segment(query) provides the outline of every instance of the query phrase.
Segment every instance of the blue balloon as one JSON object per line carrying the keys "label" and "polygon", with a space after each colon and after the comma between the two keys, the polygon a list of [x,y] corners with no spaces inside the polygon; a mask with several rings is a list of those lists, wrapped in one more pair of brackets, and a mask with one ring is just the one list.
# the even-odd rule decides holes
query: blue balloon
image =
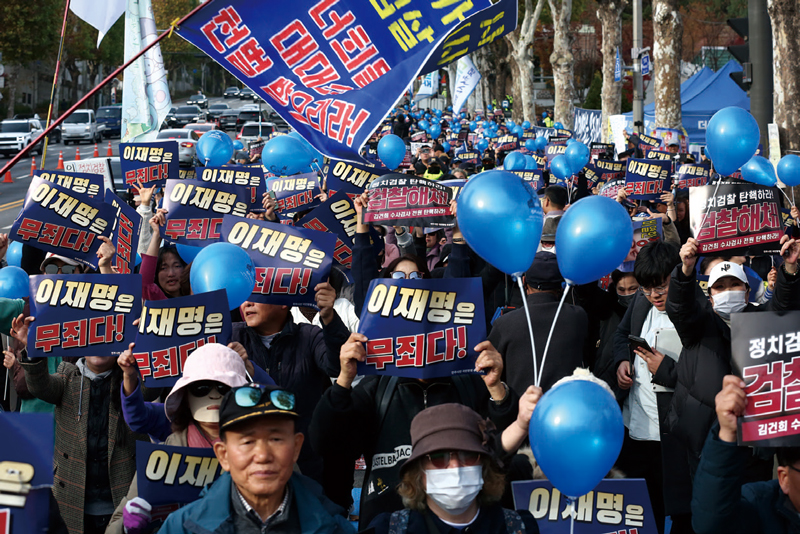
{"label": "blue balloon", "polygon": [[307,149],[304,143],[293,137],[288,135],[282,135],[273,138],[266,143],[262,152],[262,164],[271,172],[277,176],[286,176],[302,172],[306,172],[310,171],[310,165],[313,158]]}
{"label": "blue balloon", "polygon": [[777,172],[780,179],[785,185],[792,187],[800,185],[800,156],[799,156],[793,154],[784,156],[779,162],[777,166]]}
{"label": "blue balloon", "polygon": [[425,119],[427,120],[431,119],[431,114],[429,113],[425,113],[424,116]]}
{"label": "blue balloon", "polygon": [[446,141],[442,143],[443,148],[445,153],[447,153],[449,152],[451,147],[449,143]]}
{"label": "blue balloon", "polygon": [[318,163],[323,161],[324,157],[313,145],[304,138],[295,130],[287,134],[288,136],[296,139],[302,143],[309,155],[312,161],[316,159]]}
{"label": "blue balloon", "polygon": [[476,121],[471,121],[468,126],[470,131],[473,132],[477,129],[478,126]]}
{"label": "blue balloon", "polygon": [[773,165],[765,158],[761,156],[754,156],[746,163],[741,168],[741,174],[743,179],[749,182],[770,187],[777,185],[777,179]]}
{"label": "blue balloon", "polygon": [[613,395],[597,384],[586,380],[574,380],[558,385],[542,396],[533,412],[529,427],[530,442],[533,454],[549,481],[566,496],[577,498],[589,492],[605,477],[616,461],[621,450],[624,434],[622,413]]}
{"label": "blue balloon", "polygon": [[569,162],[564,154],[562,154],[555,157],[550,163],[550,172],[561,180],[565,180],[574,174],[573,173],[570,167]]}
{"label": "blue balloon", "polygon": [[503,162],[503,166],[504,170],[511,171],[520,171],[525,170],[525,160],[524,155],[517,151],[515,151],[508,154],[505,158]]}
{"label": "blue balloon", "polygon": [[432,138],[434,139],[438,138],[441,133],[441,127],[437,124],[435,124],[430,127],[429,132]]}
{"label": "blue balloon", "polygon": [[528,120],[524,121],[523,121],[522,125],[523,129],[528,129],[532,126],[531,125],[530,121],[526,121]]}
{"label": "blue balloon", "polygon": [[378,156],[386,167],[393,170],[397,168],[404,159],[406,152],[406,145],[400,137],[392,134],[388,134],[382,138],[378,144]]}
{"label": "blue balloon", "polygon": [[428,129],[430,125],[428,121],[423,119],[424,120],[419,121],[418,125],[422,130],[426,130]]}
{"label": "blue balloon", "polygon": [[565,154],[571,174],[576,174],[582,170],[588,163],[590,159],[590,150],[585,144],[578,141],[575,141],[567,146]]}
{"label": "blue balloon", "polygon": [[715,170],[725,177],[734,173],[753,157],[758,147],[760,136],[760,132],[757,121],[748,111],[737,107],[726,107],[716,112],[708,123],[706,134],[707,147],[714,155],[712,160]]}
{"label": "blue balloon", "polygon": [[219,242],[203,247],[193,262],[190,274],[190,283],[193,294],[197,294],[222,289],[226,289],[229,309],[233,310],[238,307],[250,297],[255,285],[255,271],[251,258],[245,250],[231,243]]}
{"label": "blue balloon", "polygon": [[564,128],[563,124],[559,122],[555,122],[554,124],[554,128],[559,129],[564,129]]}
{"label": "blue balloon", "polygon": [[460,114],[460,118],[463,119],[465,119],[467,116],[466,112],[461,112]]}
{"label": "blue balloon", "polygon": [[532,156],[528,155],[524,155],[525,161],[525,170],[535,170],[539,167],[536,161]]}
{"label": "blue balloon", "polygon": [[492,105],[487,105],[487,109],[488,111],[492,111],[493,107],[492,109]]}
{"label": "blue balloon", "polygon": [[[570,207],[562,217],[556,233],[557,261],[563,277],[571,284],[580,285],[595,281],[612,272],[625,258],[630,250],[633,239],[633,231],[630,216],[623,206],[612,199],[600,196],[592,196],[583,198]],[[586,253],[592,251],[591,261],[587,261]]]}
{"label": "blue balloon", "polygon": [[180,244],[179,242],[176,246],[179,255],[187,264],[193,262],[202,249],[202,247]]}
{"label": "blue balloon", "polygon": [[541,235],[543,223],[543,214],[540,203],[532,188],[515,175],[504,171],[492,170],[483,172],[471,178],[459,194],[457,215],[458,225],[470,247],[484,259],[498,269],[507,274],[518,274],[526,271],[532,264]]}
{"label": "blue balloon", "polygon": [[6,254],[6,260],[8,265],[12,266],[21,267],[22,255],[22,250],[23,246],[21,242],[14,241],[10,241],[8,247]]}
{"label": "blue balloon", "polygon": [[522,127],[519,125],[517,125],[512,128],[512,132],[516,137],[520,138],[524,135],[524,131]]}
{"label": "blue balloon", "polygon": [[453,110],[452,106],[448,105],[450,106],[446,106],[448,107],[446,108],[448,112],[452,112]]}
{"label": "blue balloon", "polygon": [[196,149],[197,157],[204,166],[217,167],[228,163],[232,157],[234,149],[233,142],[226,132],[219,130],[212,130],[205,133],[196,144]]}
{"label": "blue balloon", "polygon": [[506,127],[510,130],[514,128],[514,126],[516,126],[515,122],[512,120],[507,120],[505,124]]}
{"label": "blue balloon", "polygon": [[441,117],[442,113],[443,112],[439,109],[435,109],[437,110],[434,110],[434,114],[438,117]]}
{"label": "blue balloon", "polygon": [[573,144],[574,143],[579,142],[573,138],[568,138],[566,142],[566,145],[569,146]]}
{"label": "blue balloon", "polygon": [[525,141],[525,148],[530,151],[532,152],[536,151],[536,140],[534,139],[530,139],[530,138]]}
{"label": "blue balloon", "polygon": [[245,148],[244,147],[243,143],[239,140],[234,140],[233,142],[233,146],[234,150],[242,150]]}
{"label": "blue balloon", "polygon": [[488,148],[488,141],[485,139],[480,139],[476,144],[476,148],[477,148],[482,152]]}
{"label": "blue balloon", "polygon": [[29,276],[23,269],[17,266],[10,266],[0,269],[0,297],[4,298],[13,299],[27,298],[30,296],[29,289]]}
{"label": "blue balloon", "polygon": [[546,147],[548,143],[548,139],[543,136],[541,136],[536,138],[535,143],[536,141],[536,149],[542,151],[540,150],[545,150]]}
{"label": "blue balloon", "polygon": [[409,108],[409,106],[407,105],[405,105],[403,106],[404,110],[408,110]]}

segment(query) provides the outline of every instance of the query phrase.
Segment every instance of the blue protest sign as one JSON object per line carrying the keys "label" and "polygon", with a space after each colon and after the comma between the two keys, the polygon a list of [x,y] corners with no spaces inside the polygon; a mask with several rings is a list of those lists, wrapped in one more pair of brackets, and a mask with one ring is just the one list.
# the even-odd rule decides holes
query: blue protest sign
{"label": "blue protest sign", "polygon": [[136,337],[136,329],[130,324],[141,312],[142,279],[138,274],[114,275],[38,275],[30,277],[30,301],[31,315],[37,319],[28,332],[28,351],[32,357],[61,357],[86,356],[88,347],[100,345],[93,354],[115,356],[121,354]]}
{"label": "blue protest sign", "polygon": [[92,198],[96,197],[104,188],[104,176],[100,174],[69,172],[61,170],[51,171],[38,171],[35,175],[51,182],[80,194],[85,194]]}
{"label": "blue protest sign", "polygon": [[197,500],[204,487],[214,482],[221,474],[222,470],[212,448],[181,447],[139,441],[136,443],[137,495],[153,506],[159,506],[173,504],[186,504]]}
{"label": "blue protest sign", "polygon": [[223,289],[210,292],[156,301],[145,301],[138,330],[134,356],[137,362],[146,387],[168,387],[173,385],[182,374],[183,364],[192,351],[206,343],[219,343],[225,345],[229,342],[231,334],[230,312],[227,308],[227,294]]}
{"label": "blue protest sign", "polygon": [[[216,183],[248,187],[250,194],[248,198],[248,211],[257,212],[263,212],[262,195],[267,191],[264,169],[259,165],[252,166],[201,167],[195,168],[195,174],[201,182]],[[191,179],[192,177],[186,176],[185,178]]]}
{"label": "blue protest sign", "polygon": [[[336,237],[336,242],[333,254],[333,260],[346,268],[350,269],[352,260],[352,247],[355,241],[357,219],[353,200],[356,194],[344,192],[340,192],[326,202],[316,208],[299,221],[297,226],[319,231],[333,233]],[[373,251],[377,255],[384,246],[382,239],[374,227],[370,226],[370,237],[373,244]]]}
{"label": "blue protest sign", "polygon": [[433,227],[452,227],[455,223],[455,219],[450,210],[451,192],[449,188],[435,181],[401,174],[388,174],[372,182],[369,187],[369,200],[364,215],[364,222],[375,224]]}
{"label": "blue protest sign", "polygon": [[2,461],[0,472],[0,482],[3,486],[2,504],[0,510],[0,532],[8,534],[24,534],[48,532],[49,524],[49,501],[54,480],[53,468],[54,438],[53,415],[48,413],[27,413],[5,412],[0,415],[0,432],[4,438],[0,443],[0,457]]}
{"label": "blue protest sign", "polygon": [[116,225],[112,234],[111,240],[116,252],[112,265],[116,268],[119,274],[129,274],[133,272],[140,237],[142,218],[133,207],[123,201],[112,191],[106,189],[104,201],[116,210]]}
{"label": "blue protest sign", "polygon": [[[567,498],[547,480],[518,481],[511,482],[515,510],[528,510],[536,520],[541,534],[653,534],[657,531],[645,479],[603,479],[594,490],[581,497],[571,506]],[[571,514],[575,513],[573,530]]]}
{"label": "blue protest sign", "polygon": [[323,232],[252,219],[240,219],[226,215],[221,226],[221,240],[241,247],[249,254],[255,268],[255,287],[248,301],[273,304],[308,306],[316,307],[314,287],[328,279],[336,241],[336,235]]}
{"label": "blue protest sign", "polygon": [[695,187],[707,185],[710,177],[710,163],[686,163],[678,165],[674,178],[674,185],[677,189],[681,189],[685,190],[691,187]]}
{"label": "blue protest sign", "polygon": [[282,177],[272,178],[267,181],[267,188],[270,192],[274,192],[277,203],[277,211],[284,213],[290,213],[315,207],[321,203],[318,197],[321,193],[319,178],[316,172],[301,174]]}
{"label": "blue protest sign", "polygon": [[591,162],[587,165],[587,177],[590,169],[598,179],[594,180],[597,183],[605,183],[614,180],[624,178],[626,167],[626,162],[598,159],[597,161]]}
{"label": "blue protest sign", "polygon": [[164,197],[164,208],[168,211],[166,224],[160,228],[162,237],[172,242],[194,246],[201,246],[217,242],[220,236],[219,229],[224,215],[229,214],[243,218],[246,216],[251,192],[247,186],[219,183],[210,184],[201,180],[167,180]]}
{"label": "blue protest sign", "polygon": [[519,143],[517,137],[513,135],[506,135],[498,138],[495,144],[495,148],[504,151],[511,151],[519,149]]}
{"label": "blue protest sign", "polygon": [[38,177],[34,177],[29,186],[22,209],[13,224],[9,232],[9,238],[58,255],[64,256],[97,269],[97,252],[102,243],[97,236],[110,237],[115,219],[114,209],[100,199],[93,199],[86,195],[75,192]]}
{"label": "blue protest sign", "polygon": [[[481,157],[481,153],[475,150],[467,149],[461,152],[454,154],[453,161],[461,163],[471,163],[475,165],[480,165],[482,161]],[[466,142],[464,146],[466,149]]]}
{"label": "blue protest sign", "polygon": [[642,151],[646,151],[649,148],[659,148],[662,144],[661,139],[657,137],[652,137],[641,133],[637,135],[639,140],[638,146]]}
{"label": "blue protest sign", "polygon": [[551,140],[548,144],[545,149],[545,156],[547,160],[547,165],[549,169],[550,164],[554,158],[558,156],[566,153],[567,146],[566,145],[566,140],[562,141],[555,141]]}
{"label": "blue protest sign", "polygon": [[649,149],[644,151],[645,159],[651,159],[665,161],[671,161],[673,157],[673,154],[659,149]]}
{"label": "blue protest sign", "polygon": [[200,11],[182,23],[178,33],[224,67],[261,97],[310,143],[324,154],[337,158],[360,161],[358,150],[378,128],[396,100],[401,96],[434,50],[462,20],[490,5],[487,0],[477,0],[454,5],[450,3],[366,3],[355,0],[341,0],[337,3],[323,2],[300,9],[293,3],[277,3],[265,11],[262,5],[245,0],[231,0]]}
{"label": "blue protest sign", "polygon": [[196,179],[197,177],[196,169],[179,169],[178,175],[177,179]]}
{"label": "blue protest sign", "polygon": [[146,143],[120,143],[119,149],[121,169],[126,183],[129,187],[135,185],[139,182],[148,187],[155,185],[163,185],[167,179],[179,179],[179,149],[177,141],[159,141]]}
{"label": "blue protest sign", "polygon": [[387,174],[392,171],[384,167],[370,167],[350,162],[335,160],[329,160],[322,168],[327,187],[331,195],[336,192],[341,191],[359,194],[374,180],[380,176]]}
{"label": "blue protest sign", "polygon": [[416,280],[376,279],[371,282],[368,295],[360,316],[359,332],[368,337],[365,363],[358,363],[358,374],[367,375],[375,374],[426,379],[473,372],[477,354],[472,349],[486,338],[481,278],[460,278],[456,279]]}
{"label": "blue protest sign", "polygon": [[625,181],[625,189],[629,199],[656,200],[664,193],[670,191],[672,182],[672,162],[630,158],[627,162]]}
{"label": "blue protest sign", "polygon": [[535,191],[539,191],[544,185],[543,176],[543,172],[539,169],[534,170],[516,171],[508,171],[515,175],[519,176],[522,180],[529,184]]}

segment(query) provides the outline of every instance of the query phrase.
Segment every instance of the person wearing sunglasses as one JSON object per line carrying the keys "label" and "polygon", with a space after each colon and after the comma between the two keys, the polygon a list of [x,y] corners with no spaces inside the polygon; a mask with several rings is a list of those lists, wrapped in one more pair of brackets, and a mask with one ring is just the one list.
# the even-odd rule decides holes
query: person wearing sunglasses
{"label": "person wearing sunglasses", "polygon": [[82,265],[76,261],[53,253],[48,253],[41,265],[41,270],[42,274],[48,274],[52,275],[59,274],[82,274],[84,271]]}
{"label": "person wearing sunglasses", "polygon": [[294,470],[305,437],[298,429],[298,401],[293,393],[277,386],[253,383],[231,389],[223,398],[219,410],[220,441],[214,443],[214,452],[224,472],[209,488],[202,498],[169,515],[160,530],[160,534],[204,534],[212,532],[234,532],[239,534],[273,532],[290,533],[350,534],[355,532],[345,518],[345,510],[326,498],[316,482]]}
{"label": "person wearing sunglasses", "polygon": [[493,449],[498,444],[492,423],[462,404],[446,403],[423,410],[413,418],[410,429],[412,444],[410,455],[400,468],[402,478],[397,490],[403,501],[404,509],[393,513],[385,513],[376,517],[365,532],[375,534],[398,533],[420,534],[461,532],[467,528],[472,532],[494,534],[538,532],[538,526],[528,511],[524,513],[525,521],[518,512],[503,509],[498,503],[505,489],[505,477],[498,464]]}
{"label": "person wearing sunglasses", "polygon": [[[210,448],[219,441],[220,429],[220,408],[224,395],[233,389],[247,383],[246,369],[242,358],[233,350],[221,344],[209,343],[195,350],[185,361],[182,374],[167,397],[164,406],[164,412],[171,423],[173,431],[164,444],[185,447]],[[126,497],[118,505],[112,517],[106,533],[111,534],[141,534],[152,527],[149,503],[138,496],[137,478],[134,477]]]}

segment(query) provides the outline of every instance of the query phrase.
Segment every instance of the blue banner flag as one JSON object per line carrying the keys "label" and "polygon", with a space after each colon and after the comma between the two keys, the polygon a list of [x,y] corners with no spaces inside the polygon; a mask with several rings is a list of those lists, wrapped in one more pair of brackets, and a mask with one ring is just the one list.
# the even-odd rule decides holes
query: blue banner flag
{"label": "blue banner flag", "polygon": [[663,161],[631,158],[627,160],[625,180],[625,189],[629,199],[656,200],[664,193],[670,191],[672,182],[672,161]]}
{"label": "blue banner flag", "polygon": [[267,191],[264,168],[259,165],[252,166],[201,167],[196,167],[194,176],[186,176],[185,178],[192,179],[196,177],[203,182],[218,183],[229,185],[246,186],[250,192],[248,199],[248,211],[255,212],[264,212],[262,196]]}
{"label": "blue banner flag", "polygon": [[641,66],[642,76],[646,76],[650,74],[651,68],[651,64],[650,57],[648,52],[643,52],[641,58]]}
{"label": "blue banner flag", "polygon": [[130,324],[141,312],[142,279],[138,274],[115,275],[38,275],[29,277],[31,315],[37,319],[28,332],[28,349],[31,357],[69,357],[86,355],[89,347],[96,352],[88,353],[109,356],[119,356],[136,338],[136,328]]}
{"label": "blue banner flag", "polygon": [[433,180],[398,174],[388,174],[370,183],[368,204],[364,213],[364,222],[376,224],[418,226],[429,227],[452,227],[455,223],[455,219],[450,210],[451,192],[448,188]]}
{"label": "blue banner flag", "polygon": [[212,448],[181,447],[138,441],[136,445],[136,464],[138,495],[154,507],[173,504],[188,504],[198,499],[204,487],[214,482],[221,474],[222,470]]}
{"label": "blue banner flag", "polygon": [[134,355],[146,387],[168,387],[174,385],[181,375],[186,358],[197,348],[207,343],[219,343],[227,346],[231,335],[231,323],[226,291],[222,289],[216,291],[156,301],[145,301],[141,314]]}
{"label": "blue banner flag", "polygon": [[140,237],[142,218],[135,209],[121,199],[110,190],[105,190],[105,202],[116,210],[116,224],[111,237],[112,244],[115,249],[115,255],[112,264],[117,270],[119,274],[128,274],[133,273]]}
{"label": "blue banner flag", "polygon": [[391,172],[392,171],[384,167],[371,167],[354,163],[338,160],[329,160],[322,168],[327,187],[331,195],[336,192],[341,191],[351,193],[359,194],[377,178]]}
{"label": "blue banner flag", "polygon": [[81,194],[85,194],[92,198],[96,197],[104,190],[104,176],[100,174],[69,172],[60,170],[54,171],[38,171],[35,175],[65,188]]}
{"label": "blue banner flag", "polygon": [[660,148],[662,145],[661,139],[657,137],[652,137],[641,133],[637,135],[639,140],[637,147],[644,151],[650,148]]}
{"label": "blue banner flag", "polygon": [[129,188],[139,182],[148,187],[155,185],[163,186],[166,179],[179,179],[179,152],[178,141],[157,141],[159,142],[135,143],[120,143],[119,148],[121,169],[126,184]]}
{"label": "blue banner flag", "polygon": [[23,207],[9,231],[9,239],[33,246],[42,250],[69,258],[96,269],[97,265],[97,252],[102,243],[97,236],[110,237],[115,219],[115,210],[101,199],[92,199],[88,195],[75,192],[38,177],[33,177],[25,197]]}
{"label": "blue banner flag", "polygon": [[[336,242],[333,254],[333,260],[346,268],[350,269],[352,261],[352,248],[354,244],[357,220],[353,200],[357,195],[353,193],[340,192],[326,202],[316,208],[299,221],[297,226],[319,231],[333,233],[336,237]],[[370,236],[375,256],[384,248],[384,242],[374,227],[370,225]]]}
{"label": "blue banner flag", "polygon": [[251,193],[247,186],[233,185],[218,183],[210,184],[201,180],[168,180],[166,184],[163,207],[168,211],[166,223],[160,230],[163,238],[171,242],[194,246],[202,246],[219,241],[221,225],[224,215],[229,214],[242,218],[246,216]]}
{"label": "blue banner flag", "polygon": [[329,233],[252,219],[240,219],[226,215],[221,226],[221,237],[223,241],[240,246],[249,254],[255,268],[255,287],[248,301],[293,306],[309,306],[316,307],[314,286],[328,280],[337,237]]}
{"label": "blue banner flag", "polygon": [[674,178],[674,184],[677,189],[682,189],[687,190],[691,187],[695,187],[707,185],[710,177],[710,163],[684,163],[677,166],[676,172]]}
{"label": "blue banner flag", "polygon": [[[464,151],[454,154],[453,162],[462,163],[471,163],[475,165],[479,165],[482,163],[481,154],[479,151],[466,149]],[[464,143],[464,147],[466,148],[466,143]]]}
{"label": "blue banner flag", "polygon": [[315,207],[321,203],[319,197],[321,190],[318,174],[314,172],[302,174],[268,179],[267,187],[270,192],[274,192],[277,203],[277,211],[284,213],[291,213]]}
{"label": "blue banner flag", "polygon": [[588,146],[593,143],[599,143],[602,137],[601,114],[601,110],[589,110],[575,107],[574,126],[575,138]]}
{"label": "blue banner flag", "polygon": [[[649,534],[657,532],[652,507],[644,479],[603,479],[594,490],[579,498],[571,505],[566,497],[547,480],[516,481],[512,482],[512,492],[515,510],[528,510],[536,520],[541,534]],[[573,529],[572,511],[575,513]]]}
{"label": "blue banner flag", "polygon": [[0,507],[0,532],[7,534],[20,534],[43,533],[49,531],[49,512],[51,489],[54,482],[53,464],[54,444],[54,433],[53,416],[49,413],[26,413],[4,412],[0,418],[0,432],[4,438],[0,443],[0,456],[3,466],[0,476],[0,482],[3,486],[2,503]]}
{"label": "blue banner flag", "polygon": [[362,311],[359,332],[368,337],[365,363],[358,363],[358,374],[365,375],[375,374],[425,379],[473,372],[477,355],[473,348],[486,339],[482,282],[480,278],[461,278],[457,279],[416,280],[376,279],[371,282],[368,295]]}
{"label": "blue banner flag", "polygon": [[[323,2],[301,6],[291,3],[278,3],[265,10],[263,5],[245,0],[212,0],[208,6],[182,23],[178,33],[224,67],[262,98],[308,141],[325,155],[340,159],[360,161],[358,150],[378,128],[391,107],[406,90],[436,48],[463,22],[468,20],[477,29],[482,9],[490,7],[488,0],[436,2],[420,4],[387,0]],[[481,26],[482,40],[478,45],[486,44],[501,35],[490,19],[487,27]],[[454,41],[447,50],[455,54]],[[513,10],[516,19],[516,1]]]}
{"label": "blue banner flag", "polygon": [[620,82],[622,78],[624,66],[622,61],[619,47],[617,47],[615,62],[614,71],[614,82]]}

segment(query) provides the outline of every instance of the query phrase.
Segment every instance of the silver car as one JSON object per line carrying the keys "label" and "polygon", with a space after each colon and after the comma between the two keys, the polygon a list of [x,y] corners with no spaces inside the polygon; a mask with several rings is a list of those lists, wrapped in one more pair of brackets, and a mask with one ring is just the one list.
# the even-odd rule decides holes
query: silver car
{"label": "silver car", "polygon": [[276,131],[275,125],[270,122],[246,122],[242,127],[239,133],[237,134],[236,139],[241,141],[245,148],[248,149],[250,144],[255,142],[260,137],[265,140],[273,133]]}
{"label": "silver car", "polygon": [[157,139],[162,140],[177,140],[179,147],[179,163],[183,165],[194,165],[196,153],[196,145],[200,137],[195,131],[186,129],[165,129],[158,133]]}

